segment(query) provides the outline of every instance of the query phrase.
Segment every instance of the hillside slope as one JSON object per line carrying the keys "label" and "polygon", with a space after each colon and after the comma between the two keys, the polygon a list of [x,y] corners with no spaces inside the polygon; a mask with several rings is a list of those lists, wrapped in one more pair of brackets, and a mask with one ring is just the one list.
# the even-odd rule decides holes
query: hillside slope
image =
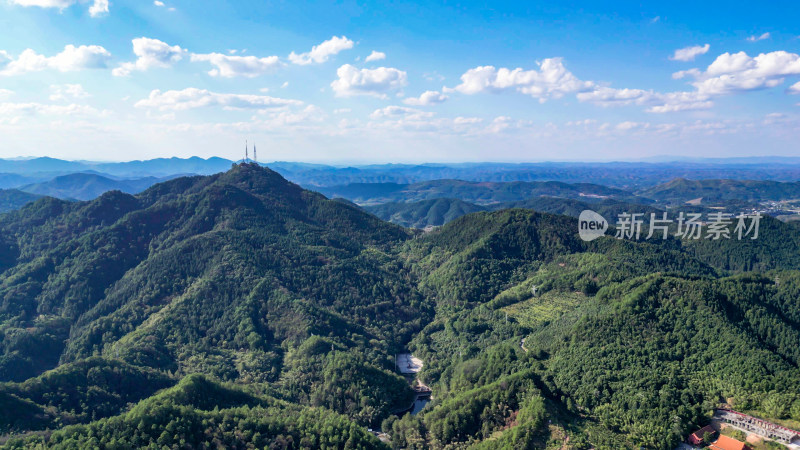
{"label": "hillside slope", "polygon": [[[320,435],[334,448],[382,448],[364,429],[382,427],[398,447],[540,448],[568,437],[573,448],[674,448],[684,433],[703,423],[714,404],[725,401],[793,427],[800,415],[797,344],[800,334],[799,228],[764,217],[759,240],[683,242],[674,239],[633,242],[606,237],[587,243],[578,238],[576,218],[522,209],[468,213],[426,234],[387,223],[351,204],[302,189],[269,169],[246,163],[216,175],[184,177],[157,184],[136,196],[112,190],[91,201],[72,202],[46,197],[0,217],[0,403],[18,413],[0,415],[0,441],[15,447],[54,447],[178,445],[246,447],[248,441],[275,447],[319,446]],[[420,378],[434,389],[434,402],[416,416],[394,417],[414,399],[408,380],[396,373],[394,354],[410,348],[426,362]]]}

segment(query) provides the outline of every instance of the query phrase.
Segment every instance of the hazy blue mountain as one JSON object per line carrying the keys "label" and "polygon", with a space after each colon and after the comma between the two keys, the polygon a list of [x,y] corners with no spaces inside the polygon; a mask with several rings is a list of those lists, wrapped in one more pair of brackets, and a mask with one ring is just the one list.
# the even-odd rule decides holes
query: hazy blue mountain
{"label": "hazy blue mountain", "polygon": [[117,162],[69,161],[46,157],[26,159],[0,159],[0,173],[7,174],[16,174],[30,177],[34,176],[40,179],[50,173],[50,177],[77,172],[91,172],[128,178],[148,176],[160,176],[192,173],[203,174],[212,174],[230,169],[232,161],[223,158],[215,157],[204,159],[199,157],[181,158],[161,158],[139,161]]}
{"label": "hazy blue mountain", "polygon": [[270,167],[292,181],[313,189],[322,186],[333,186],[357,183],[387,183],[408,184],[439,179],[456,179],[468,181],[502,182],[525,181],[559,181],[569,183],[597,183],[620,188],[641,189],[667,182],[677,177],[693,179],[738,179],[792,181],[800,179],[800,165],[793,160],[775,158],[759,162],[746,160],[736,162],[727,160],[671,162],[628,162],[588,163],[573,162],[555,163],[489,163],[404,165],[392,164],[339,167],[319,165],[301,165],[281,162],[269,163]]}
{"label": "hazy blue mountain", "polygon": [[0,173],[0,189],[16,188],[20,186],[29,184],[40,181],[44,181],[42,179],[24,175],[12,173]]}
{"label": "hazy blue mountain", "polygon": [[[382,164],[343,166],[290,162],[269,162],[268,166],[293,182],[311,188],[359,183],[386,183],[407,184],[442,179],[489,182],[537,181],[559,181],[569,183],[595,183],[629,189],[643,189],[667,182],[677,177],[692,179],[723,179],[793,181],[800,179],[800,165],[797,158],[763,158],[693,159],[678,161],[619,162],[460,163],[418,164]],[[0,175],[0,188],[15,187],[50,177],[77,172],[95,171],[101,174],[127,178],[158,177],[183,173],[212,174],[229,169],[233,161],[217,157],[207,158],[192,157],[188,158],[160,158],[148,160],[123,162],[69,161],[50,158],[10,159],[0,161],[0,173],[14,174],[38,178],[14,184],[5,183]]]}
{"label": "hazy blue mountain", "polygon": [[108,174],[128,177],[137,176],[163,176],[179,174],[196,174],[207,175],[229,170],[234,161],[217,157],[205,159],[196,156],[188,158],[162,158],[114,163],[104,163],[95,165],[96,170]]}
{"label": "hazy blue mountain", "polygon": [[91,167],[83,162],[73,161],[68,161],[47,157],[40,157],[38,158],[8,160],[0,159],[0,172],[28,174],[39,172],[73,172],[91,169]]}
{"label": "hazy blue mountain", "polygon": [[108,191],[117,190],[132,194],[141,192],[154,184],[169,178],[144,177],[146,178],[117,180],[91,173],[76,173],[68,175],[60,176],[48,181],[19,187],[21,191],[42,196],[50,196],[63,199],[90,200],[98,197]]}

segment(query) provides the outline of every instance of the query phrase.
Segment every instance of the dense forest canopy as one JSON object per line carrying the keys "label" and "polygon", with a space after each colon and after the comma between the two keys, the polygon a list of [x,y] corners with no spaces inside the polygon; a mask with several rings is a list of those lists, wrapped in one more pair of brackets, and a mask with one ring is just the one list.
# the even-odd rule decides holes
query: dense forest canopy
{"label": "dense forest canopy", "polygon": [[[690,432],[707,422],[712,409],[722,403],[797,428],[800,424],[800,305],[800,228],[765,217],[758,241],[619,240],[609,236],[587,243],[578,237],[574,212],[584,204],[543,198],[490,211],[451,201],[431,201],[420,210],[447,217],[448,224],[426,234],[385,222],[352,204],[299,188],[268,168],[239,163],[224,174],[178,178],[155,185],[136,195],[113,190],[85,203],[45,197],[0,217],[0,443],[14,448],[50,447],[255,448],[562,448],[673,448]],[[418,377],[434,391],[434,401],[417,415],[399,415],[415,398],[408,379],[397,373],[395,355],[410,349],[426,363]],[[627,207],[625,202],[597,202],[611,212]],[[407,220],[424,221],[427,214],[405,211]],[[367,428],[386,431],[383,443]]]}

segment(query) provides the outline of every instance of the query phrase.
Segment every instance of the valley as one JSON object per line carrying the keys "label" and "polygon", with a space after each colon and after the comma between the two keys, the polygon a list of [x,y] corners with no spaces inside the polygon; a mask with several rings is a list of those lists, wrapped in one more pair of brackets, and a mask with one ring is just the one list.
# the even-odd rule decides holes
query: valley
{"label": "valley", "polygon": [[[215,436],[224,443],[236,433],[250,433],[254,443],[309,439],[308,431],[332,423],[318,438],[406,448],[547,446],[552,439],[568,439],[572,448],[673,448],[722,402],[797,426],[800,415],[797,343],[800,339],[798,309],[794,300],[800,281],[796,271],[800,229],[765,216],[759,240],[713,244],[673,239],[638,242],[605,237],[588,243],[578,239],[574,217],[517,208],[467,213],[426,234],[385,222],[353,205],[302,189],[271,170],[254,164],[239,164],[222,174],[174,178],[134,195],[111,191],[84,203],[43,198],[0,217],[4,257],[0,282],[0,378],[0,396],[19,413],[0,417],[3,441],[9,449],[62,443],[175,441],[158,430],[179,429],[190,416],[207,431],[182,436]],[[272,423],[273,415],[254,417],[266,408],[293,422],[302,416],[310,429]],[[430,403],[408,415],[396,416],[427,389],[434,391]],[[156,410],[161,414],[148,433],[130,425]],[[221,426],[232,417],[252,425]],[[383,430],[385,445],[367,430]],[[410,370],[419,384],[403,375]]]}

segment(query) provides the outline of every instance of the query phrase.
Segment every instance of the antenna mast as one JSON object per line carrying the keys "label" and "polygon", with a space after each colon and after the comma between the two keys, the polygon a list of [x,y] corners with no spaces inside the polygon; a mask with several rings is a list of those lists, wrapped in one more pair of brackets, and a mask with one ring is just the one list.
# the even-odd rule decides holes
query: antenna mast
{"label": "antenna mast", "polygon": [[246,141],[245,154],[245,158],[243,162],[246,163],[248,160],[249,159],[248,148],[247,139]]}
{"label": "antenna mast", "polygon": [[256,145],[254,142],[254,155],[253,159],[257,164],[257,158]]}

